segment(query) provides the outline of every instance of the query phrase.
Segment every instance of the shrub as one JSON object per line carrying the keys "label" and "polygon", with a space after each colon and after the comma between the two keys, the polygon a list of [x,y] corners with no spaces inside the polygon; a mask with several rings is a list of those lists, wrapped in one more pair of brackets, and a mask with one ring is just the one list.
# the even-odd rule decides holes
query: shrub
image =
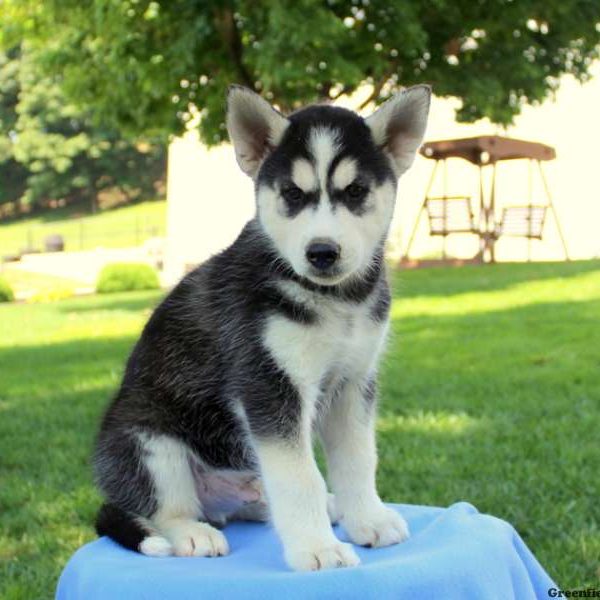
{"label": "shrub", "polygon": [[159,289],[160,285],[157,273],[151,266],[143,263],[115,263],[104,267],[99,276],[96,287],[97,293],[109,293],[125,291],[144,290]]}
{"label": "shrub", "polygon": [[73,297],[75,295],[75,291],[72,287],[66,286],[55,286],[53,287],[45,288],[37,291],[31,296],[27,300],[28,303],[43,303],[61,300]]}
{"label": "shrub", "polygon": [[0,302],[10,302],[14,300],[14,294],[12,289],[8,282],[4,278],[0,276]]}

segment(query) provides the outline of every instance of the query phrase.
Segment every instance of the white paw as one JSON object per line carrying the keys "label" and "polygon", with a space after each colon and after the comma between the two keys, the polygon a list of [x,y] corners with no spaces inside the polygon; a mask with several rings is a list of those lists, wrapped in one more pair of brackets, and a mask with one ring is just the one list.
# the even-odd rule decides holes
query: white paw
{"label": "white paw", "polygon": [[173,546],[173,553],[177,556],[222,556],[229,553],[229,549],[227,541],[223,533],[207,523],[190,521],[183,521],[183,522],[172,524],[165,528],[161,528],[161,531]]}
{"label": "white paw", "polygon": [[287,550],[285,554],[287,562],[291,568],[297,571],[312,571],[326,569],[356,566],[361,562],[350,544],[336,542],[329,545],[323,545],[322,547]]}
{"label": "white paw", "polygon": [[335,495],[331,493],[327,493],[327,510],[330,521],[332,524],[336,524],[340,520],[341,516],[337,508],[335,500]]}
{"label": "white paw", "polygon": [[358,545],[376,547],[388,546],[405,541],[409,536],[409,530],[406,521],[394,510],[382,505],[376,509],[360,514],[344,516],[342,523],[352,541]]}
{"label": "white paw", "polygon": [[173,547],[167,539],[157,535],[146,537],[139,545],[139,552],[147,556],[160,557],[169,556],[173,554]]}

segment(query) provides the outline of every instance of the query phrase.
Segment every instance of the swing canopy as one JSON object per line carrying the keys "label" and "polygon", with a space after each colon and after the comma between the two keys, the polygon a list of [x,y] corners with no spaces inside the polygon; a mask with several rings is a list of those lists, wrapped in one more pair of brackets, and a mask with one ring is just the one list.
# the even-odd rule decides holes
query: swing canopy
{"label": "swing canopy", "polygon": [[442,160],[448,158],[457,157],[465,159],[475,165],[482,166],[504,160],[523,159],[531,159],[541,161],[553,160],[556,155],[555,150],[551,147],[541,143],[527,141],[498,136],[478,136],[476,137],[427,142],[421,147],[420,152],[424,157],[436,160]]}

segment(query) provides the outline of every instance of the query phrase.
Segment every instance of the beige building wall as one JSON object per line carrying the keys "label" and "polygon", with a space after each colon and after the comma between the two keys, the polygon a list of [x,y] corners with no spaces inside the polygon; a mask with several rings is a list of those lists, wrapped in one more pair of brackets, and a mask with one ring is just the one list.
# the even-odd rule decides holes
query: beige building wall
{"label": "beige building wall", "polygon": [[[596,63],[592,80],[582,86],[571,77],[564,77],[555,100],[546,102],[538,107],[526,107],[513,126],[505,131],[485,120],[472,124],[458,124],[453,119],[456,101],[434,98],[432,105],[426,139],[433,140],[491,134],[497,134],[544,143],[556,148],[557,159],[543,165],[567,242],[570,255],[574,258],[592,258],[600,255],[600,63]],[[394,251],[404,250],[434,162],[418,156],[413,167],[400,182],[398,203],[391,237]],[[528,161],[510,161],[499,165],[497,179],[497,206],[526,203],[528,195]],[[463,159],[448,160],[448,186],[450,193],[478,195],[477,169]],[[532,256],[539,260],[562,259],[562,252],[554,221],[551,216],[546,224],[544,241],[532,241]],[[526,257],[527,241],[508,237],[497,244],[497,256],[499,260],[521,260]],[[441,246],[441,238],[431,239],[426,234],[426,227],[423,220],[414,248],[415,256],[439,253]],[[466,236],[455,236],[448,244],[450,252],[459,255],[471,255],[477,249],[477,241]],[[533,202],[545,199],[540,179],[535,171],[533,181]],[[486,182],[489,186],[491,170],[488,166]],[[435,180],[441,185],[441,177]]]}
{"label": "beige building wall", "polygon": [[176,283],[190,268],[222,250],[233,242],[244,225],[255,213],[252,181],[242,174],[237,165],[232,147],[228,145],[208,149],[199,142],[196,134],[191,130],[184,137],[176,139],[169,148],[167,184],[167,224],[163,280],[168,286]]}
{"label": "beige building wall", "polygon": [[[498,134],[545,143],[556,148],[557,159],[544,166],[572,258],[600,257],[600,63],[595,66],[593,79],[582,86],[570,77],[564,77],[555,100],[545,102],[541,107],[527,107],[517,119],[514,126],[505,131],[484,120],[473,124],[458,124],[454,119],[455,100],[434,98],[426,139],[431,140],[490,134]],[[189,266],[199,263],[231,243],[247,220],[254,214],[253,183],[239,171],[230,145],[208,150],[199,143],[195,134],[191,132],[171,143],[169,154],[167,233],[165,280],[173,284]],[[422,200],[433,162],[418,156],[412,169],[401,179],[396,212],[390,236],[389,255],[399,257],[404,252],[412,226]],[[498,167],[497,205],[522,204],[528,200],[528,167],[526,161],[511,161]],[[448,162],[448,188],[451,193],[477,195],[478,185],[477,170],[465,161],[455,159]],[[544,241],[532,243],[532,257],[539,260],[561,259],[562,254],[555,223],[551,216],[547,222]],[[498,260],[523,260],[526,256],[527,244],[525,240],[510,238],[497,243]],[[441,239],[429,239],[423,219],[414,247],[414,256],[433,256],[441,250]],[[469,256],[477,250],[476,238],[468,236],[456,236],[448,242],[449,253],[459,256]],[[533,202],[544,200],[542,184],[536,174],[533,180]],[[344,103],[351,107],[359,103],[358,97]]]}

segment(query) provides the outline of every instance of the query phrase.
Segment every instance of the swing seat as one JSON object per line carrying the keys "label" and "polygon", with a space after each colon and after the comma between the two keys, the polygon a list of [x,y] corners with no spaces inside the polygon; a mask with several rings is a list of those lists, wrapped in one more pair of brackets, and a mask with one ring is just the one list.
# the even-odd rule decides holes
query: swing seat
{"label": "swing seat", "polygon": [[473,213],[471,207],[471,198],[468,196],[440,196],[426,198],[426,207],[429,219],[430,235],[438,235],[445,236],[452,233],[478,233],[477,227],[475,226]]}
{"label": "swing seat", "polygon": [[541,240],[548,206],[538,205],[524,205],[522,206],[511,206],[503,209],[502,217],[496,229],[496,237],[504,236],[515,237],[522,237]]}

